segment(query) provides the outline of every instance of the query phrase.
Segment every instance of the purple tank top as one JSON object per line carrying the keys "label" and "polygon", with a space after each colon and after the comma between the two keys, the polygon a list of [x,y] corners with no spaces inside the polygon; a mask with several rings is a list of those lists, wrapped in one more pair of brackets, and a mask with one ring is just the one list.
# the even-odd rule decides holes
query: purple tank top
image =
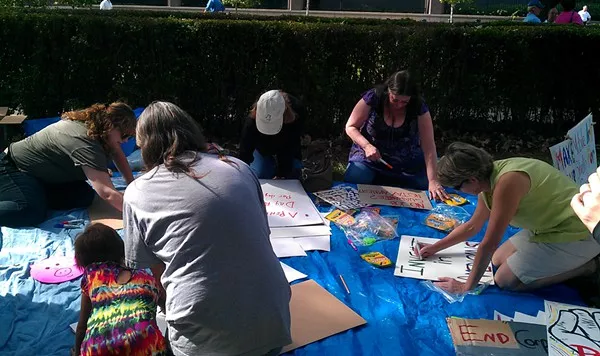
{"label": "purple tank top", "polygon": [[418,116],[422,115],[430,110],[424,102],[417,113],[407,113],[405,121],[400,127],[394,128],[384,123],[382,98],[378,96],[374,88],[362,94],[362,98],[371,108],[368,118],[360,131],[365,138],[378,149],[383,159],[393,167],[393,173],[380,162],[373,162],[366,159],[363,149],[355,143],[352,145],[349,156],[349,161],[362,163],[374,170],[401,175],[414,175],[423,172],[425,168],[424,154],[421,148],[418,127]]}

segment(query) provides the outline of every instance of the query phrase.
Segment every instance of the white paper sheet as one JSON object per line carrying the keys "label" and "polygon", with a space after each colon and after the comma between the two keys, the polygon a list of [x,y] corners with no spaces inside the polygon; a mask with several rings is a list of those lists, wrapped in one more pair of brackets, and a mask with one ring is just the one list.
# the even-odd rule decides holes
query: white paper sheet
{"label": "white paper sheet", "polygon": [[330,235],[325,235],[321,236],[315,236],[303,237],[293,238],[294,242],[298,243],[303,249],[304,251],[317,250],[326,251],[330,251]]}
{"label": "white paper sheet", "polygon": [[296,280],[305,278],[308,276],[307,275],[281,262],[280,263],[287,279],[289,283],[290,283]]}
{"label": "white paper sheet", "polygon": [[546,325],[545,321],[545,317],[544,319],[540,319],[539,320],[537,316],[532,316],[527,314],[521,313],[517,311],[515,313],[513,321],[518,322],[528,323],[531,324]]}
{"label": "white paper sheet", "polygon": [[[449,277],[464,282],[468,279],[479,243],[469,241],[457,244],[442,251],[424,260],[420,260],[414,253],[413,246],[418,242],[428,244],[432,244],[440,240],[437,239],[420,237],[403,235],[400,242],[398,255],[394,275],[404,277],[428,280],[437,280],[441,277]],[[492,267],[490,262],[480,281],[480,284],[489,282],[490,284],[494,284]]]}
{"label": "white paper sheet", "polygon": [[541,320],[542,320],[544,325],[546,324],[546,314],[544,310],[540,310],[542,311],[538,311],[537,318]]}
{"label": "white paper sheet", "polygon": [[330,227],[330,222],[331,224],[330,220],[329,220],[325,218],[330,212],[326,212],[324,213],[320,213],[321,216],[323,220],[325,225],[329,227]]}
{"label": "white paper sheet", "polygon": [[277,257],[281,258],[286,257],[307,256],[304,250],[301,245],[296,242],[291,238],[282,238],[278,239],[271,239],[271,244],[274,251]]}
{"label": "white paper sheet", "polygon": [[167,324],[166,320],[166,316],[164,313],[158,312],[156,317],[157,325],[158,326],[160,331],[162,332],[163,336],[166,335]]}
{"label": "white paper sheet", "polygon": [[323,225],[315,225],[311,226],[286,227],[276,228],[271,228],[270,238],[288,238],[293,237],[316,236],[331,235],[331,230],[329,226]]}
{"label": "white paper sheet", "polygon": [[262,189],[270,227],[286,227],[295,226],[318,225],[324,224],[324,220],[313,203],[304,190],[301,184],[298,180],[260,180]]}
{"label": "white paper sheet", "polygon": [[513,321],[513,318],[505,315],[501,313],[497,312],[499,311],[494,311],[494,320],[507,321]]}

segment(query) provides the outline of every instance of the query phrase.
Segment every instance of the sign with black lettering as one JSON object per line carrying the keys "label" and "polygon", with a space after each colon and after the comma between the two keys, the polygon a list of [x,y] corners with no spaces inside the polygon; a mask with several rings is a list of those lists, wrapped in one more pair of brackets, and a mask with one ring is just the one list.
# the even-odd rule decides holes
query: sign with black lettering
{"label": "sign with black lettering", "polygon": [[[394,275],[402,277],[405,277],[436,281],[441,277],[446,277],[453,278],[462,282],[466,282],[472,269],[479,243],[469,241],[457,244],[422,260],[415,254],[415,245],[418,243],[422,245],[435,243],[439,239],[403,235],[400,242],[398,255]],[[491,263],[490,263],[480,281],[480,283],[487,283],[494,284],[494,277]]]}

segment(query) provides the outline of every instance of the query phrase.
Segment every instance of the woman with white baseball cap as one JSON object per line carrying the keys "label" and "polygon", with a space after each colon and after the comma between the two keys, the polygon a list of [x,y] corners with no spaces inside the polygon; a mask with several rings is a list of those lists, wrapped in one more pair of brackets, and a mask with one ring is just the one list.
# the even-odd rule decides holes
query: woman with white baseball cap
{"label": "woman with white baseball cap", "polygon": [[305,116],[304,104],[297,98],[280,90],[271,90],[262,94],[251,110],[243,129],[240,146],[240,159],[250,165],[250,167],[260,179],[285,178],[299,178],[302,166],[301,145],[302,124]]}

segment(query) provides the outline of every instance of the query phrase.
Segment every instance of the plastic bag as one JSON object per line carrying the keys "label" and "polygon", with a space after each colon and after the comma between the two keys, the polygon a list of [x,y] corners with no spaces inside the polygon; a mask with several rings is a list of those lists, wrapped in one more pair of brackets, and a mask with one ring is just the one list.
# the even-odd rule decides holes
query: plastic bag
{"label": "plastic bag", "polygon": [[434,284],[434,281],[427,280],[421,282],[425,287],[431,290],[440,294],[451,304],[455,302],[463,302],[465,295],[479,295],[491,284],[488,282],[479,285],[475,288],[465,293],[457,294],[451,293],[441,288]]}
{"label": "plastic bag", "polygon": [[127,160],[133,172],[134,171],[141,171],[144,167],[144,166],[141,155],[141,150],[139,149],[137,150],[136,150],[127,157]]}
{"label": "plastic bag", "polygon": [[452,206],[445,204],[438,204],[426,217],[423,223],[427,226],[446,232],[450,232],[470,219],[470,215],[464,208],[457,206]]}
{"label": "plastic bag", "polygon": [[344,232],[349,241],[359,246],[369,246],[380,240],[390,240],[396,238],[397,235],[395,227],[390,224],[390,221],[381,216],[377,213],[371,210],[364,210],[354,216],[354,222],[351,224],[339,226]]}

